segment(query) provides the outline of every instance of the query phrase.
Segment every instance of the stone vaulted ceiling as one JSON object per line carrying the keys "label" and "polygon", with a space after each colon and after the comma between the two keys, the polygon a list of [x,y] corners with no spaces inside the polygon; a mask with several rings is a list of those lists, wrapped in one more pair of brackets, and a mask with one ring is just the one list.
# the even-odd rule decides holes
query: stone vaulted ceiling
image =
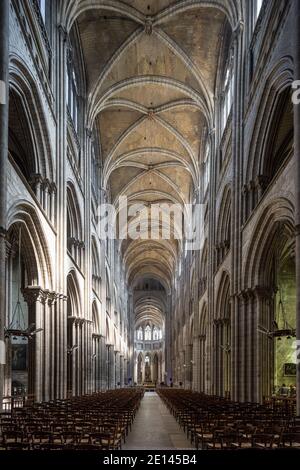
{"label": "stone vaulted ceiling", "polygon": [[[86,69],[88,91],[89,121],[97,126],[100,138],[104,172],[102,185],[110,191],[111,199],[117,205],[119,196],[127,196],[130,203],[141,202],[147,203],[164,202],[184,204],[192,201],[194,191],[199,185],[199,155],[204,128],[212,125],[214,93],[221,37],[226,17],[221,10],[200,2],[161,0],[129,0],[121,2],[79,2],[77,21]],[[178,240],[125,240],[122,249],[129,284],[133,285],[138,279],[149,277],[160,280],[168,291],[175,268],[175,262],[179,248]]]}

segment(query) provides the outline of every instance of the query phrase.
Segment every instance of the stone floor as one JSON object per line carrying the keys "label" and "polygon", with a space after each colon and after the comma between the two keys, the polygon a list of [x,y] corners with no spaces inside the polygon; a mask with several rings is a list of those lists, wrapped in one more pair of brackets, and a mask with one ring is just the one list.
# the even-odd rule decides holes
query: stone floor
{"label": "stone floor", "polygon": [[142,401],[140,407],[133,424],[132,429],[127,438],[125,443],[121,448],[125,450],[138,450],[183,449],[192,449],[190,442],[174,418],[170,413],[158,395],[154,392],[146,392]]}

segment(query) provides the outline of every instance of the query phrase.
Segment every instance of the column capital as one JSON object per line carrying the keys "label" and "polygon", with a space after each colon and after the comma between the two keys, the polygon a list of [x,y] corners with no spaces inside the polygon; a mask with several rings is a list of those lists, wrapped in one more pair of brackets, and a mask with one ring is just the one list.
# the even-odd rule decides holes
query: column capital
{"label": "column capital", "polygon": [[243,33],[245,24],[243,20],[240,19],[235,26],[233,30],[233,39],[235,40]]}
{"label": "column capital", "polygon": [[91,128],[87,127],[86,128],[86,133],[88,138],[91,139],[92,139],[93,135],[93,130]]}
{"label": "column capital", "polygon": [[65,25],[61,24],[58,25],[58,30],[63,39],[64,42],[66,42],[68,38],[68,32]]}
{"label": "column capital", "polygon": [[47,294],[41,287],[35,286],[30,286],[22,290],[22,292],[25,302],[31,305],[37,302],[39,302],[45,304],[45,303],[47,299]]}

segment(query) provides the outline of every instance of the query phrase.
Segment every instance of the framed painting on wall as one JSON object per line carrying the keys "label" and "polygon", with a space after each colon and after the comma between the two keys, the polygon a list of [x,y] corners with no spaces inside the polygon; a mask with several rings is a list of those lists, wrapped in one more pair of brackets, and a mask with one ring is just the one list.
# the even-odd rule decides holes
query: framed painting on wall
{"label": "framed painting on wall", "polygon": [[287,376],[296,376],[296,364],[294,363],[285,363],[284,366],[284,375]]}
{"label": "framed painting on wall", "polygon": [[12,370],[26,370],[27,366],[27,344],[22,344],[14,343],[16,344],[12,344]]}

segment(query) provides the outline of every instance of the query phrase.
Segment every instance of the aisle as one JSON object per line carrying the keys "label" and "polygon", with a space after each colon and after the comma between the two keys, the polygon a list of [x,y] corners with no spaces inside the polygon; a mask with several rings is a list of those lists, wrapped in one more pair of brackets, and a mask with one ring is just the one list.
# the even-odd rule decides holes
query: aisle
{"label": "aisle", "polygon": [[146,392],[140,406],[139,410],[132,426],[132,430],[127,437],[126,442],[121,448],[125,450],[135,450],[142,449],[146,450],[161,449],[192,449],[190,442],[158,395],[154,392]]}

